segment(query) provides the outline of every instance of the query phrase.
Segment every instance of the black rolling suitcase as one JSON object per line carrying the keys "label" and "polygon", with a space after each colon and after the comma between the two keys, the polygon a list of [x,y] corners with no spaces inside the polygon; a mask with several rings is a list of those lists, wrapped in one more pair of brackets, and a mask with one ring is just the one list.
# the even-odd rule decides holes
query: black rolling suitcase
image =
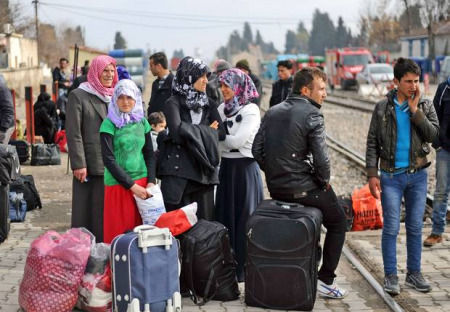
{"label": "black rolling suitcase", "polygon": [[7,239],[10,230],[9,207],[9,185],[7,184],[1,184],[0,182],[0,243],[1,243]]}
{"label": "black rolling suitcase", "polygon": [[264,200],[247,221],[247,242],[245,274],[245,301],[247,305],[272,309],[309,311],[313,309],[316,297],[317,285],[318,264],[321,256],[320,231],[322,216],[320,210],[296,204],[280,202],[272,200]]}

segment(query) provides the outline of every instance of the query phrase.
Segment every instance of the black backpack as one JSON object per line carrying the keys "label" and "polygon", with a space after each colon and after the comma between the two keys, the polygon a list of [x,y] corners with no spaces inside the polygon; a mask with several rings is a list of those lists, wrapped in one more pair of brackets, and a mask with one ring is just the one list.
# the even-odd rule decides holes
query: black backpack
{"label": "black backpack", "polygon": [[15,146],[19,157],[20,164],[22,164],[26,162],[29,158],[30,151],[29,150],[29,146],[27,142],[23,140],[10,140],[8,144]]}
{"label": "black backpack", "polygon": [[37,208],[41,209],[42,205],[40,197],[38,192],[35,186],[34,179],[32,175],[21,175],[18,179],[10,184],[10,192],[22,193],[24,194],[24,198],[27,204],[27,211],[33,210]]}
{"label": "black backpack", "polygon": [[[236,273],[236,264],[230,244],[228,231],[225,226],[217,222],[212,222],[201,219],[187,232],[183,233],[180,237],[182,256],[181,281],[181,290],[188,290],[194,303],[202,305],[211,300],[229,301],[237,299],[240,295]],[[202,297],[201,302],[197,297]]]}

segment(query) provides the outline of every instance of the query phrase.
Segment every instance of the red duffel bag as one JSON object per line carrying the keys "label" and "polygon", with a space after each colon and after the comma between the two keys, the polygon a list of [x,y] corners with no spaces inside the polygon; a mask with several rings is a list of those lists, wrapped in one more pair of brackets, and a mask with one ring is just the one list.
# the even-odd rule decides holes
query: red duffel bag
{"label": "red duffel bag", "polygon": [[65,152],[66,153],[68,152],[67,143],[67,139],[65,130],[59,130],[55,135],[55,142],[59,147],[61,152]]}
{"label": "red duffel bag", "polygon": [[78,295],[78,288],[82,279],[90,252],[91,246],[91,236],[78,228],[69,229],[65,234],[60,234],[54,231],[49,231],[39,237],[32,242],[26,261],[24,275],[19,290],[19,304],[26,312],[41,312],[45,311],[58,312],[63,312],[72,311],[77,301]]}

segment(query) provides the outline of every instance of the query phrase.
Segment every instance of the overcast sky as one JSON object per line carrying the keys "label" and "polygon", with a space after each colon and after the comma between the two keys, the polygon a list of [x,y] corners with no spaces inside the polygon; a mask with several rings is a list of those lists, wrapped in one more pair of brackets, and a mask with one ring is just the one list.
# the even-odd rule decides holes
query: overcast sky
{"label": "overcast sky", "polygon": [[[299,21],[303,21],[307,29],[310,30],[313,13],[316,8],[323,12],[328,12],[336,27],[338,18],[342,16],[347,27],[351,28],[353,34],[358,33],[358,19],[370,4],[375,5],[381,1],[374,0],[232,0],[227,1],[199,0],[82,0],[70,1],[43,0],[39,6],[39,19],[57,26],[62,24],[74,26],[79,25],[84,27],[87,46],[104,50],[112,49],[116,31],[120,31],[127,42],[129,48],[138,48],[156,50],[164,50],[170,59],[174,49],[183,49],[185,55],[194,55],[199,53],[203,59],[210,61],[218,48],[226,43],[231,32],[236,29],[242,35],[244,21],[249,21],[254,37],[258,28],[265,42],[273,41],[279,52],[284,50],[286,30],[296,30]],[[34,10],[31,0],[18,0],[25,5],[27,15],[34,16]],[[396,9],[393,4],[391,10]]]}

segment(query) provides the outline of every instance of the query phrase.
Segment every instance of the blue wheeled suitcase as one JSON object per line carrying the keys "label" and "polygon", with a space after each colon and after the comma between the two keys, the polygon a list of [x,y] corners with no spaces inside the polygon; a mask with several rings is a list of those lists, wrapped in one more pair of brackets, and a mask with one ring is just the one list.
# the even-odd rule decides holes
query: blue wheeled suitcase
{"label": "blue wheeled suitcase", "polygon": [[113,295],[113,312],[131,312],[150,311],[154,312],[181,311],[181,297],[179,291],[179,273],[178,244],[167,228],[160,229],[152,226],[145,225],[136,227],[133,232],[117,236],[111,243],[111,260]]}

